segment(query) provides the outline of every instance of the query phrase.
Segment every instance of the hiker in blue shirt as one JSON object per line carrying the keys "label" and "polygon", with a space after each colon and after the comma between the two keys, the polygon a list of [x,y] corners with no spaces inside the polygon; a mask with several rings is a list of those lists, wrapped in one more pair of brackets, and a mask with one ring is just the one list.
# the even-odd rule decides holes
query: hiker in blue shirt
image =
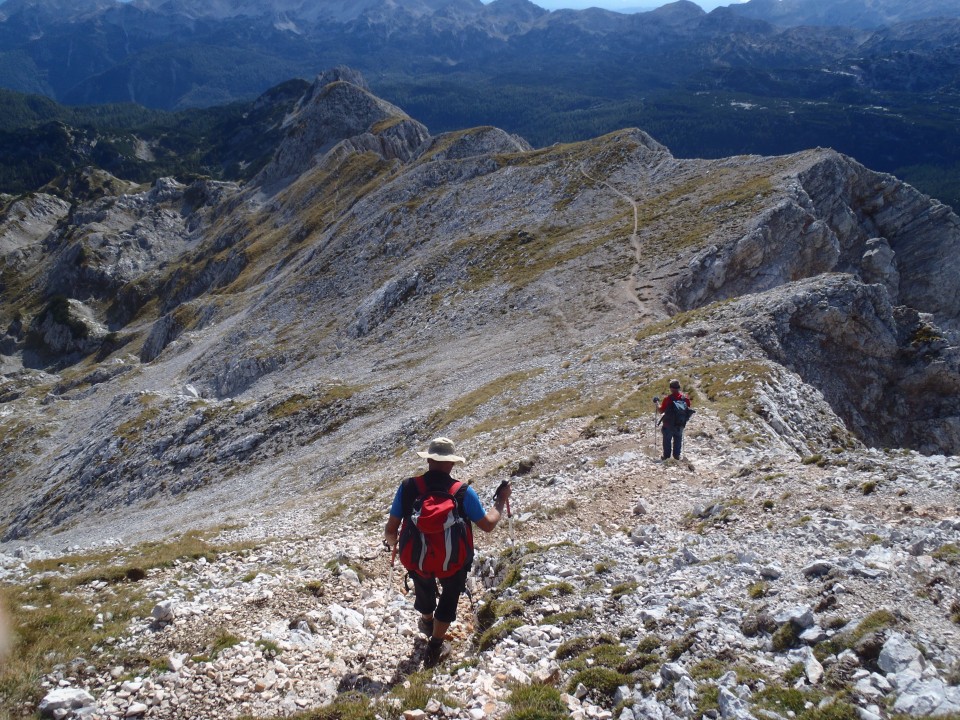
{"label": "hiker in blue shirt", "polygon": [[[456,454],[453,442],[444,436],[431,441],[426,451],[419,451],[418,455],[427,460],[428,470],[421,476],[404,480],[396,492],[385,529],[384,541],[391,549],[398,548],[402,564],[407,568],[415,590],[415,608],[421,615],[418,624],[420,631],[429,637],[424,664],[429,668],[449,656],[452,647],[445,640],[446,630],[455,619],[459,598],[464,589],[473,556],[472,523],[485,532],[491,532],[499,521],[511,494],[510,482],[502,483],[496,494],[494,508],[485,511],[475,490],[454,480],[450,474],[455,465],[466,461]],[[427,515],[441,516],[439,532],[431,532]],[[442,557],[437,557],[433,549],[435,535],[440,535],[438,543]],[[437,581],[441,588],[438,601]]]}

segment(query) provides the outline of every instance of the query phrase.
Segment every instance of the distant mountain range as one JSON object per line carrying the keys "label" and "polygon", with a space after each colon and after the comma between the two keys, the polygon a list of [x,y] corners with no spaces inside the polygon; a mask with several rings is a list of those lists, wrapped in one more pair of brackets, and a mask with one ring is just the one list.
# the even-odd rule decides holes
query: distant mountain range
{"label": "distant mountain range", "polygon": [[492,123],[539,145],[591,137],[629,125],[641,126],[682,156],[716,157],[742,153],[778,154],[815,146],[832,146],[877,169],[895,172],[950,203],[960,198],[960,151],[953,142],[960,99],[960,0],[757,0],[710,11],[684,0],[645,13],[625,14],[596,9],[548,11],[526,0],[362,0],[306,3],[301,0],[136,0],[124,4],[113,0],[8,0],[0,6],[0,87],[49,97],[73,106],[132,102],[154,109],[177,110],[252,100],[271,87],[292,78],[312,79],[318,71],[343,63],[363,71],[376,93],[410,110],[435,132]]}

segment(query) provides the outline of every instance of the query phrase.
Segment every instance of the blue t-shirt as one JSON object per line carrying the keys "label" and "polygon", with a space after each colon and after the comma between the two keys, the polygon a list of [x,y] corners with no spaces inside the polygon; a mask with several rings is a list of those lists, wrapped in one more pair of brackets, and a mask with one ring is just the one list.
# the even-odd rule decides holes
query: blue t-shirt
{"label": "blue t-shirt", "polygon": [[[485,517],[486,513],[482,506],[478,495],[474,489],[468,486],[465,493],[463,507],[467,516],[471,521],[476,522],[481,518]],[[390,511],[390,515],[399,518],[403,518],[402,499],[402,492],[403,486],[401,484],[396,493]]]}

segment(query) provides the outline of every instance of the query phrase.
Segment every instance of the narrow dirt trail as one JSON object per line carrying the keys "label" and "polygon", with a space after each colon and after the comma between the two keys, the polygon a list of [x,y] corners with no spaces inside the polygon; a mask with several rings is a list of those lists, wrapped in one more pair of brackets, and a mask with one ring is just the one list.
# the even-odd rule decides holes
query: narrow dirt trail
{"label": "narrow dirt trail", "polygon": [[630,196],[620,190],[606,180],[592,177],[581,164],[579,168],[582,175],[589,181],[603,185],[632,206],[633,224],[629,239],[634,255],[634,264],[625,283],[626,294],[630,302],[636,307],[641,319],[646,320],[656,319],[656,314],[649,308],[644,300],[640,297],[638,285],[638,278],[641,266],[642,246],[639,236],[639,210],[637,202]]}

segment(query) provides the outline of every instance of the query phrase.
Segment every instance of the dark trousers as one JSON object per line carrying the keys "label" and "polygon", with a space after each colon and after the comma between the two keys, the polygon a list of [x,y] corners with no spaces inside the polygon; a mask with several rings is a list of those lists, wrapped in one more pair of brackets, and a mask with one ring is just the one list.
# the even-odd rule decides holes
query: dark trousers
{"label": "dark trousers", "polygon": [[663,424],[662,428],[663,442],[663,451],[662,458],[667,459],[671,457],[671,443],[672,445],[672,457],[676,459],[680,459],[683,437],[683,427],[669,427]]}
{"label": "dark trousers", "polygon": [[[433,614],[436,619],[441,622],[453,622],[456,618],[457,607],[460,595],[465,589],[466,578],[469,568],[465,567],[452,577],[436,580],[424,578],[410,570],[409,575],[415,589],[415,609],[425,615]],[[438,602],[437,595],[437,581],[441,588]]]}

